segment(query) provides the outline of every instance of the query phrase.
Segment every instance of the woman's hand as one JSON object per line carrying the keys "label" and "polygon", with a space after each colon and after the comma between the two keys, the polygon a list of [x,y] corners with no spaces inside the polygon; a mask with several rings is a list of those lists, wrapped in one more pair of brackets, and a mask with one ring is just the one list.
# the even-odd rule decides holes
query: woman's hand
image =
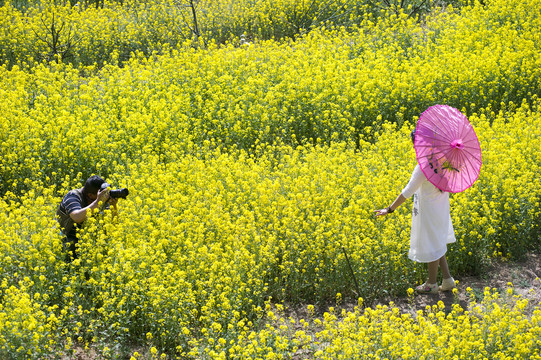
{"label": "woman's hand", "polygon": [[401,193],[392,204],[388,207],[384,209],[376,210],[372,210],[376,213],[375,215],[376,217],[381,216],[387,215],[393,212],[402,204],[406,201],[406,199]]}
{"label": "woman's hand", "polygon": [[389,208],[384,208],[386,209],[374,210],[375,214],[376,217],[381,216],[387,215],[391,213],[393,211],[389,211]]}

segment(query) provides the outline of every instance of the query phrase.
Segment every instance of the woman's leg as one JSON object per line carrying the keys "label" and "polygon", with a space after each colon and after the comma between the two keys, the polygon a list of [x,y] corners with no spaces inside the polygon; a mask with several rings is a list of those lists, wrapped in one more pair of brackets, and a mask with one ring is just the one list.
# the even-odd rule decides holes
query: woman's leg
{"label": "woman's leg", "polygon": [[439,260],[439,265],[442,272],[442,275],[443,279],[447,279],[451,278],[450,272],[448,266],[445,255],[443,255]]}
{"label": "woman's leg", "polygon": [[[449,270],[445,255],[439,259],[435,261],[428,263],[428,272],[429,274],[428,281],[424,284],[416,288],[417,291],[423,293],[437,293],[438,289],[442,291],[447,291],[451,290],[456,286],[454,280],[451,276]],[[442,286],[437,287],[437,276],[439,266],[442,270],[443,279]]]}
{"label": "woman's leg", "polygon": [[440,264],[440,260],[442,259],[438,259],[438,260],[431,262],[428,263],[428,281],[426,281],[430,284],[434,284],[438,282],[437,281],[438,268]]}
{"label": "woman's leg", "polygon": [[445,256],[443,256],[440,260],[440,267],[442,271],[443,279],[441,287],[440,285],[440,290],[443,291],[449,291],[455,288],[456,287],[455,280],[451,277]]}
{"label": "woman's leg", "polygon": [[428,263],[428,272],[429,274],[428,283],[433,284],[437,282],[438,267],[439,268],[441,268],[443,279],[447,279],[451,277],[446,259],[445,255],[444,254],[441,258],[435,261]]}
{"label": "woman's leg", "polygon": [[441,268],[442,274],[443,279],[447,279],[451,278],[450,272],[448,266],[445,255],[444,254],[441,258],[435,261],[428,263],[428,271],[429,275],[428,282],[429,284],[433,284],[437,282],[438,267]]}

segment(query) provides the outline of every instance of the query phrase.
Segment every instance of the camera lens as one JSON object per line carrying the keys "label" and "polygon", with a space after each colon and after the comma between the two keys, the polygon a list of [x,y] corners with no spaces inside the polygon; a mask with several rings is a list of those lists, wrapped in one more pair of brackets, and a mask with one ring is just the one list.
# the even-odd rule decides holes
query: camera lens
{"label": "camera lens", "polygon": [[121,188],[123,189],[111,190],[109,194],[111,198],[121,198],[125,199],[129,194],[129,190],[126,188]]}

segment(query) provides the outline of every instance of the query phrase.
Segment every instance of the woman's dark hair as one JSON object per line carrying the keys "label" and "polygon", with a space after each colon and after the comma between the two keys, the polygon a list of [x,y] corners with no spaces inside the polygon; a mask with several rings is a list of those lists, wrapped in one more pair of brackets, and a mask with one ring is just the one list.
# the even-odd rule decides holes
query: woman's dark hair
{"label": "woman's dark hair", "polygon": [[86,194],[97,194],[101,187],[101,185],[106,181],[97,175],[93,175],[87,179],[83,188],[83,193]]}
{"label": "woman's dark hair", "polygon": [[417,130],[413,129],[410,134],[411,139],[414,144],[415,142],[415,131]]}

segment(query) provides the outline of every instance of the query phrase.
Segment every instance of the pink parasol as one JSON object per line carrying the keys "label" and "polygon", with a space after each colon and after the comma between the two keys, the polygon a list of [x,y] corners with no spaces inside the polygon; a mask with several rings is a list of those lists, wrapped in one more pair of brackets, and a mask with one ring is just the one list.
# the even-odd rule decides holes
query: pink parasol
{"label": "pink parasol", "polygon": [[429,181],[442,191],[455,193],[463,191],[470,187],[478,178],[482,162],[480,144],[473,128],[465,115],[455,108],[445,105],[435,105],[428,108],[420,117],[416,126],[414,147],[416,152],[417,160],[423,172]]}

